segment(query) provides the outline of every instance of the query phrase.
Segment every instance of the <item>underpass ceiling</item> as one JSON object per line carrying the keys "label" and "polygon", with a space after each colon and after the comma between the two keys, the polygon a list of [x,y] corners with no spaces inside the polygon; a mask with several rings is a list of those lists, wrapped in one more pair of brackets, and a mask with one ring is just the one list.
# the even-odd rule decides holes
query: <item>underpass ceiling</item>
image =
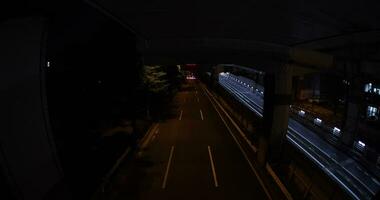
{"label": "underpass ceiling", "polygon": [[375,19],[380,19],[379,4],[375,1],[329,1],[325,0],[312,2],[297,0],[277,1],[273,0],[259,1],[246,0],[237,2],[233,1],[199,0],[185,1],[163,0],[137,0],[133,1],[111,0],[92,0],[110,11],[150,40],[174,38],[224,38],[259,41],[290,46],[336,35],[380,29],[380,24]]}
{"label": "underpass ceiling", "polygon": [[[156,60],[160,55],[165,54],[169,57],[177,57],[177,60],[185,60],[213,62],[215,60],[204,58],[215,52],[222,51],[219,58],[226,58],[224,55],[241,51],[247,57],[244,61],[266,53],[269,51],[282,57],[285,48],[300,47],[312,50],[322,51],[328,48],[329,50],[343,46],[347,43],[352,43],[352,37],[345,36],[355,34],[358,38],[367,38],[371,43],[379,34],[375,31],[380,29],[380,24],[375,20],[380,19],[380,4],[375,1],[336,1],[324,0],[311,2],[298,0],[277,1],[273,0],[259,1],[246,0],[237,2],[236,1],[196,0],[189,1],[155,0],[124,1],[120,0],[88,0],[87,2],[97,4],[119,19],[127,24],[142,37],[147,41],[143,50],[146,56],[150,56],[155,58],[150,60]],[[258,47],[248,47],[243,43],[259,43]],[[361,32],[372,33],[373,37],[368,39],[365,35],[361,36]],[[239,40],[238,44],[234,43],[230,48],[226,44]],[[216,45],[211,45],[207,42],[216,41],[221,41]],[[180,52],[193,55],[187,57]],[[335,51],[326,51],[332,55]],[[201,51],[202,55],[196,56]]]}
{"label": "underpass ceiling", "polygon": [[[231,60],[238,64],[243,63],[257,62],[261,60],[283,58],[290,55],[294,48],[300,48],[317,51],[321,51],[338,57],[365,58],[372,62],[378,62],[380,38],[380,23],[376,21],[380,18],[380,2],[373,0],[368,1],[338,0],[333,1],[327,0],[314,1],[288,0],[280,1],[276,0],[256,1],[252,0],[234,1],[199,0],[185,1],[163,0],[132,0],[128,1],[116,0],[82,0],[85,2],[107,12],[136,32],[143,39],[140,46],[143,53],[155,60],[164,55],[169,59],[174,56],[178,60],[189,60],[195,62],[199,61],[211,63],[219,59]],[[44,13],[52,13],[55,9],[61,13],[71,13],[72,9],[72,3],[42,0],[33,1],[25,0],[15,0],[14,6],[3,10],[13,11],[25,7],[25,9],[20,9],[20,14],[29,7],[36,11],[38,7],[43,7]],[[81,24],[86,31],[90,25]]]}

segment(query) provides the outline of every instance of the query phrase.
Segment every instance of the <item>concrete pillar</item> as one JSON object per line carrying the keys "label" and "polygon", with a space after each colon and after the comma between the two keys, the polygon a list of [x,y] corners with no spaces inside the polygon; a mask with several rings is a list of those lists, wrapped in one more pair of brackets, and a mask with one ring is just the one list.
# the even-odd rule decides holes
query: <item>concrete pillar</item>
{"label": "concrete pillar", "polygon": [[47,65],[45,56],[46,44],[45,21],[40,18],[26,18],[6,21],[0,24],[0,97],[1,101],[0,106],[0,173],[4,175],[6,184],[10,185],[12,195],[14,199],[32,200],[53,199],[69,199],[63,183],[63,175],[55,149],[55,145],[50,128],[44,79]]}
{"label": "concrete pillar", "polygon": [[273,73],[265,73],[264,84],[265,89],[264,98],[264,133],[259,142],[259,150],[258,159],[261,164],[265,164],[266,161],[275,162],[280,162],[283,145],[287,131],[289,115],[289,106],[292,100],[292,65],[284,65],[279,67],[277,71]]}
{"label": "concrete pillar", "polygon": [[350,80],[347,90],[346,103],[345,117],[344,120],[342,137],[341,137],[343,144],[344,144],[351,147],[353,144],[355,137],[355,136],[357,129],[360,116],[360,105],[361,99],[363,95],[363,85],[358,77]]}
{"label": "concrete pillar", "polygon": [[300,81],[301,77],[299,76],[294,77],[293,75],[292,85],[293,95],[293,101],[294,99],[298,99],[299,101],[300,97],[299,99],[301,87],[300,86]]}
{"label": "concrete pillar", "polygon": [[321,77],[320,73],[316,73],[318,74],[314,74],[312,77],[312,88],[313,94],[312,92],[313,97],[319,97],[321,92],[320,91],[320,75]]}
{"label": "concrete pillar", "polygon": [[211,74],[212,78],[211,76],[212,80],[212,84],[214,85],[218,83],[219,79],[219,73],[223,72],[224,71],[224,67],[222,65],[218,65],[214,67],[213,66],[212,76]]}

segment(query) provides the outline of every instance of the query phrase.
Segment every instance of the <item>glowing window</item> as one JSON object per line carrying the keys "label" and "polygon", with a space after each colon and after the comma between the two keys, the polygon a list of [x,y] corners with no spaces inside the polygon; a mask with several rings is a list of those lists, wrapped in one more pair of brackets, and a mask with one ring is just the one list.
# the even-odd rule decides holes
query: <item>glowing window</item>
{"label": "glowing window", "polygon": [[379,95],[380,95],[380,88],[373,88],[373,92]]}
{"label": "glowing window", "polygon": [[378,117],[379,112],[378,108],[372,106],[368,106],[367,109],[367,117]]}
{"label": "glowing window", "polygon": [[364,91],[367,92],[371,92],[372,87],[372,83],[367,83],[369,84],[365,84],[365,86]]}

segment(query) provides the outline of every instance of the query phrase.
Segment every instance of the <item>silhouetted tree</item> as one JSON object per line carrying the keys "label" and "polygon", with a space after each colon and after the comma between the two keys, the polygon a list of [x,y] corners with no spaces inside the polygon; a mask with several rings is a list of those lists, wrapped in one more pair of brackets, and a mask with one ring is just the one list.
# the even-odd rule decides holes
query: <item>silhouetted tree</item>
{"label": "silhouetted tree", "polygon": [[[167,74],[161,66],[144,66],[143,71],[143,78],[142,76],[144,88],[146,92],[147,96],[147,117],[150,118],[151,112],[151,107],[153,103],[156,103],[160,102],[164,96],[168,94],[169,85],[168,82],[167,78]],[[154,98],[155,102],[152,101]]]}

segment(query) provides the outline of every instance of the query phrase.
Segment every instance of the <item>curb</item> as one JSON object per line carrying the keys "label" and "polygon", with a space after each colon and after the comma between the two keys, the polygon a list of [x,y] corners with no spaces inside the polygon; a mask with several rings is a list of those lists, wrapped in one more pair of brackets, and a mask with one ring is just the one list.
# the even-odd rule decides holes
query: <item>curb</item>
{"label": "curb", "polygon": [[[104,193],[105,191],[105,187],[109,182],[110,177],[112,176],[119,167],[122,162],[128,154],[132,151],[132,147],[128,147],[121,156],[120,156],[112,167],[101,180],[102,180],[102,182],[99,186],[99,188],[95,191],[93,197],[90,199],[96,200],[99,192]],[[153,123],[149,128],[145,135],[144,136],[138,143],[138,149],[141,149],[146,148],[146,147],[154,134],[152,133],[156,133],[156,132],[158,128],[158,123]]]}

